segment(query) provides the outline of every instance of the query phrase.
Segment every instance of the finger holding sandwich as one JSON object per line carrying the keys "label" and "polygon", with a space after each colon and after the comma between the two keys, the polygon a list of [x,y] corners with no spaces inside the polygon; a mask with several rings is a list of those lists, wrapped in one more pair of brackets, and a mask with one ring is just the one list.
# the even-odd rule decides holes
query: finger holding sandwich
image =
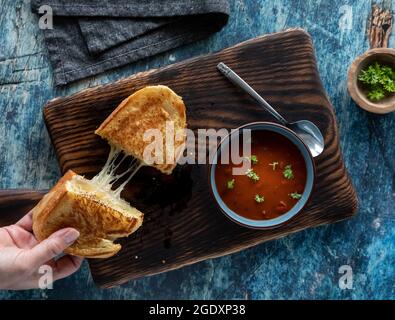
{"label": "finger holding sandwich", "polygon": [[52,285],[53,282],[71,275],[79,269],[83,260],[81,257],[78,257],[66,255],[59,259],[55,259],[77,240],[79,236],[79,232],[71,228],[67,228],[59,230],[43,241],[39,243],[32,233],[32,213],[30,213],[14,225],[8,226],[0,229],[0,270],[0,289],[16,290],[40,288],[40,279],[42,279],[44,270],[51,273],[46,285]]}

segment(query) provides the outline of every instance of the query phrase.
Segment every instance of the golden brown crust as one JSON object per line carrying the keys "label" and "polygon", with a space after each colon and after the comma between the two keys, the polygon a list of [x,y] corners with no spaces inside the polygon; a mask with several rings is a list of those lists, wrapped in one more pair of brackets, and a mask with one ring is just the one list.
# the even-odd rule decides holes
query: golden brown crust
{"label": "golden brown crust", "polygon": [[41,227],[45,222],[61,200],[67,193],[66,185],[67,181],[69,181],[76,175],[73,171],[69,170],[57,183],[43,198],[37,205],[33,210],[33,231],[37,239],[41,241],[45,239],[45,233],[43,228]]}
{"label": "golden brown crust", "polygon": [[33,231],[38,240],[42,241],[58,230],[68,227],[76,228],[80,233],[80,236],[74,244],[64,251],[69,254],[91,258],[107,258],[113,256],[121,249],[121,245],[112,242],[119,237],[126,237],[135,231],[142,223],[143,214],[135,209],[130,208],[133,214],[126,214],[106,204],[92,193],[80,193],[70,189],[67,183],[75,183],[73,178],[85,179],[77,175],[73,172],[69,171],[42,200],[34,209],[33,216]]}
{"label": "golden brown crust", "polygon": [[[176,165],[176,163],[184,148],[186,137],[185,133],[186,123],[186,112],[185,105],[181,97],[180,97],[169,88],[165,86],[148,86],[136,92],[124,100],[114,111],[101,125],[95,132],[111,144],[116,146],[121,149],[126,153],[144,161],[144,152],[151,141],[144,141],[144,133],[151,129],[157,129],[162,133],[163,141],[162,140],[164,158],[162,162],[158,161],[151,165],[164,173],[171,174]],[[174,122],[174,150],[170,149],[166,142],[166,123]],[[173,156],[173,159],[169,159],[164,156],[168,153]]]}

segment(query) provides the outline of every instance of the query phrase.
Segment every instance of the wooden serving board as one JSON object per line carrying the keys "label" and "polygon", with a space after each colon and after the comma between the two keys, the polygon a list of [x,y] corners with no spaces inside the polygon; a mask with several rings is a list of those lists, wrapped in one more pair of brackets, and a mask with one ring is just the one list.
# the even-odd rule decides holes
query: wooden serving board
{"label": "wooden serving board", "polygon": [[119,254],[107,260],[90,260],[90,266],[94,280],[99,286],[109,287],[121,284],[129,280],[175,269],[206,259],[225,255],[308,228],[339,221],[350,217],[357,211],[357,197],[343,163],[335,116],[322,85],[317,69],[311,37],[302,30],[290,30],[285,32],[253,39],[217,53],[186,61],[157,70],[137,74],[119,82],[88,89],[68,97],[56,99],[48,103],[44,110],[45,120],[63,172],[71,169],[80,174],[90,176],[98,172],[106,160],[109,148],[94,132],[99,125],[126,96],[147,85],[165,84],[182,96],[187,107],[188,127],[194,130],[201,128],[234,128],[253,121],[272,121],[271,117],[244,94],[237,89],[217,71],[216,66],[221,60],[229,65],[280,111],[290,121],[305,119],[313,121],[324,132],[326,151],[316,160],[317,172],[316,186],[311,201],[302,213],[288,224],[277,229],[262,231],[250,230],[239,226],[230,221],[219,211],[211,197],[207,176],[207,165],[179,165],[172,176],[165,176],[150,168],[142,169],[123,194],[125,199],[145,213],[144,226],[129,238],[120,240],[123,248]]}

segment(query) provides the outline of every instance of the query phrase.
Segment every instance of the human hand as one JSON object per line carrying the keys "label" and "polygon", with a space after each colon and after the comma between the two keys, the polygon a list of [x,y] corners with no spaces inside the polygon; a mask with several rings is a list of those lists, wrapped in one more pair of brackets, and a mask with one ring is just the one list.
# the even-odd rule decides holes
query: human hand
{"label": "human hand", "polygon": [[39,243],[32,233],[32,212],[30,212],[17,223],[6,227],[0,228],[0,289],[20,290],[38,288],[39,286],[39,279],[43,276],[39,272],[39,268],[44,265],[51,266],[53,273],[53,281],[64,278],[72,274],[78,270],[83,260],[83,258],[67,255],[55,261],[54,258],[59,255],[79,237],[79,233],[77,230],[70,228],[63,229],[56,232],[47,239]]}

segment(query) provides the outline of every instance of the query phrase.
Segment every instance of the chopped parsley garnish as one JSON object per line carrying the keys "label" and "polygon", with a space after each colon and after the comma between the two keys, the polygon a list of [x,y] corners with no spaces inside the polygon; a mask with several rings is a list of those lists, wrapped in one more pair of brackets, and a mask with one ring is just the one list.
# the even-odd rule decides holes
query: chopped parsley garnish
{"label": "chopped parsley garnish", "polygon": [[379,87],[372,87],[372,88],[367,94],[368,99],[374,101],[379,101],[383,99],[386,95],[385,90]]}
{"label": "chopped parsley garnish", "polygon": [[291,193],[290,196],[292,198],[296,200],[302,199],[301,198],[302,196],[303,195],[296,192],[293,193]]}
{"label": "chopped parsley garnish", "polygon": [[233,180],[229,180],[227,183],[227,188],[230,189],[234,189],[235,185],[235,179],[231,179]]}
{"label": "chopped parsley garnish", "polygon": [[265,200],[264,196],[258,195],[258,193],[255,197],[255,201],[258,203],[263,203]]}
{"label": "chopped parsley garnish", "polygon": [[252,164],[256,165],[257,163],[258,165],[258,159],[256,155],[252,155],[250,158]]}
{"label": "chopped parsley garnish", "polygon": [[377,62],[375,62],[363,70],[361,72],[358,77],[359,81],[360,81],[367,86],[369,90],[367,96],[370,100],[375,101],[379,101],[386,97],[386,96],[390,94],[395,93],[395,72],[390,66],[382,65]]}
{"label": "chopped parsley garnish", "polygon": [[284,170],[283,172],[283,176],[287,179],[289,180],[294,179],[294,175],[293,172],[292,167],[291,165],[287,165]]}
{"label": "chopped parsley garnish", "polygon": [[272,166],[274,172],[279,164],[278,162],[272,162],[274,163],[270,163],[269,166]]}
{"label": "chopped parsley garnish", "polygon": [[260,179],[260,177],[255,173],[253,169],[249,169],[246,174],[248,178],[249,178],[255,182],[259,181]]}
{"label": "chopped parsley garnish", "polygon": [[258,159],[256,155],[252,155],[249,157],[244,157],[245,159],[249,161],[254,165],[258,164]]}

